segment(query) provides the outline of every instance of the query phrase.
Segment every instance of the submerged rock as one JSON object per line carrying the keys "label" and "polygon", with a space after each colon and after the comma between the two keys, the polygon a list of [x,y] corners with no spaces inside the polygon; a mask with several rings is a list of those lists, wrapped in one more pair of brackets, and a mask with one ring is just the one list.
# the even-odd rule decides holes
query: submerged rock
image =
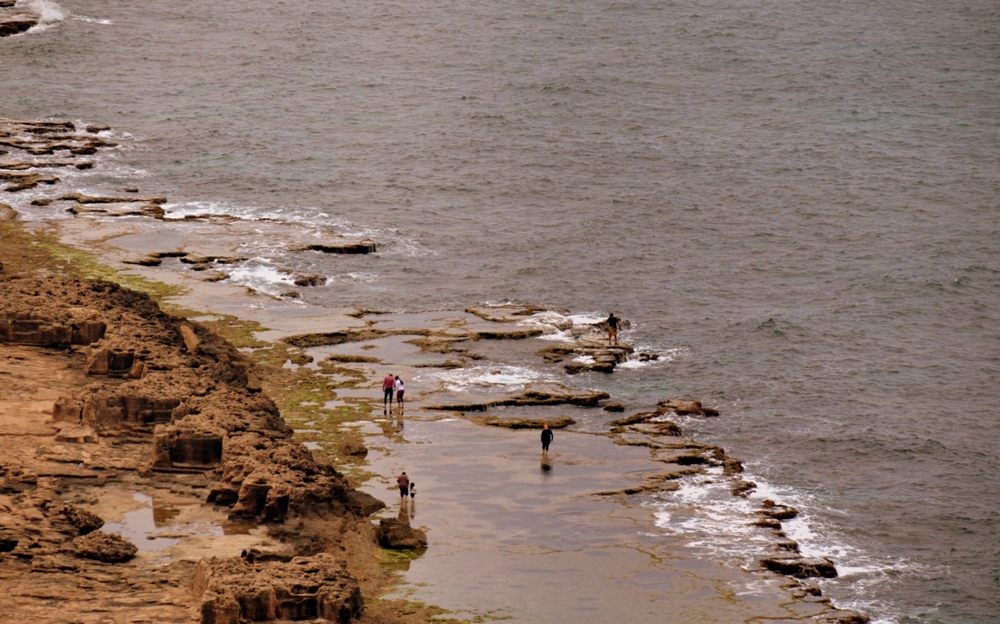
{"label": "submerged rock", "polygon": [[585,407],[596,407],[599,402],[611,398],[608,393],[599,391],[575,389],[557,385],[550,385],[527,390],[517,395],[486,402],[458,404],[434,405],[427,406],[423,409],[454,411],[485,411],[493,407],[516,406],[563,405],[573,405]]}
{"label": "submerged rock", "polygon": [[550,419],[510,418],[504,418],[492,416],[484,416],[471,419],[476,423],[489,426],[513,429],[541,429],[546,426],[552,429],[558,429],[563,428],[577,423],[570,417],[561,417]]}

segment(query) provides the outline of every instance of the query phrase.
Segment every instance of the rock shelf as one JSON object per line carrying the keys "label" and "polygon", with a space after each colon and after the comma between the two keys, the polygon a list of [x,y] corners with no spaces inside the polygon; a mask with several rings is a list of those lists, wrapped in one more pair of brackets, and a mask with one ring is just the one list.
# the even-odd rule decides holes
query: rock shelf
{"label": "rock shelf", "polygon": [[9,12],[2,9],[15,6],[10,2],[2,2],[0,5],[0,37],[4,37],[18,34],[26,31],[38,24],[39,18],[33,14],[21,12]]}
{"label": "rock shelf", "polygon": [[[195,324],[166,314],[148,297],[110,283],[50,277],[0,279],[0,356],[17,357],[37,351],[37,357],[59,358],[73,382],[50,394],[51,415],[38,411],[37,402],[9,404],[0,439],[0,576],[15,593],[37,582],[37,575],[101,575],[114,584],[136,577],[138,548],[122,535],[102,531],[105,521],[86,507],[111,483],[161,484],[191,492],[237,519],[272,527],[275,535],[306,552],[294,559],[249,563],[233,555],[204,558],[194,569],[194,595],[184,589],[192,569],[180,561],[130,584],[136,601],[159,586],[160,597],[142,608],[149,618],[162,621],[186,620],[188,609],[195,607],[203,622],[265,621],[276,618],[320,618],[345,623],[360,615],[363,604],[358,582],[347,570],[337,536],[357,534],[374,546],[376,534],[366,517],[385,505],[353,487],[332,466],[318,462],[292,435],[272,400],[260,392],[253,364],[229,344]],[[35,437],[27,453],[9,443],[12,420],[22,413],[36,414],[17,425]],[[91,605],[120,604],[119,592],[97,589],[70,598]],[[281,528],[289,522],[300,523],[291,531]],[[68,504],[64,500],[75,496],[82,503]]]}

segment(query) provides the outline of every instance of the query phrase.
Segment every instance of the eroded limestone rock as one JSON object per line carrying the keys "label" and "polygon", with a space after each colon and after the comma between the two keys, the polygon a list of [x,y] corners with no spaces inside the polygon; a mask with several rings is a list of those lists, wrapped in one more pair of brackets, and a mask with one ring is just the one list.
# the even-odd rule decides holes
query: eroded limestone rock
{"label": "eroded limestone rock", "polygon": [[77,556],[101,561],[109,563],[118,563],[126,561],[134,557],[138,550],[136,546],[123,538],[120,534],[108,534],[98,531],[94,531],[73,540],[73,546]]}
{"label": "eroded limestone rock", "polygon": [[403,550],[423,549],[427,547],[427,541],[426,534],[421,530],[412,528],[408,517],[405,513],[401,513],[398,518],[386,518],[381,520],[376,530],[376,536],[380,545],[386,549]]}
{"label": "eroded limestone rock", "polygon": [[305,620],[318,618],[342,624],[347,624],[360,615],[363,604],[359,584],[347,571],[343,562],[326,553],[307,557],[297,557],[288,562],[266,562],[250,563],[238,558],[208,558],[200,560],[192,581],[192,592],[200,602],[201,623],[206,624],[238,624],[245,621],[262,622],[277,620]]}

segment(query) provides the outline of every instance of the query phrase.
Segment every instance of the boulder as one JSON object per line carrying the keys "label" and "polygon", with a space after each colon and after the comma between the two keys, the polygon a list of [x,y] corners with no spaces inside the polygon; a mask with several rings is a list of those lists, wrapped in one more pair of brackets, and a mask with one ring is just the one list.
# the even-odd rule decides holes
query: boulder
{"label": "boulder", "polygon": [[326,284],[327,278],[319,275],[312,274],[308,275],[298,275],[294,276],[293,281],[296,286],[303,287],[321,286]]}
{"label": "boulder", "polygon": [[384,548],[396,550],[410,550],[427,548],[427,540],[426,535],[422,530],[412,528],[405,513],[401,513],[398,518],[392,518],[382,519],[375,531],[378,542]]}
{"label": "boulder", "polygon": [[72,525],[78,529],[80,535],[86,535],[101,528],[104,524],[104,520],[95,514],[70,504],[65,504],[59,511]]}
{"label": "boulder", "polygon": [[0,203],[0,221],[11,221],[16,219],[18,215],[17,211],[10,206],[9,205]]}
{"label": "boulder", "polygon": [[108,534],[98,531],[94,531],[73,540],[73,546],[77,556],[101,561],[109,563],[117,563],[126,561],[134,557],[138,550],[136,546],[123,538],[120,534]]}

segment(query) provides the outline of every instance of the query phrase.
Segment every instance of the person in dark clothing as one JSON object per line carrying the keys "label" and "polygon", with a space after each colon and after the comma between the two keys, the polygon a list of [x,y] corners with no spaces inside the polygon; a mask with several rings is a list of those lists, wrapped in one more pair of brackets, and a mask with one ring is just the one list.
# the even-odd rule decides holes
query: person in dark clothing
{"label": "person in dark clothing", "polygon": [[608,327],[608,332],[609,346],[618,344],[618,330],[621,319],[615,316],[612,311],[609,316],[606,322]]}
{"label": "person in dark clothing", "polygon": [[392,409],[393,393],[396,380],[394,376],[390,374],[387,374],[383,381],[384,401],[384,415],[387,415],[388,411]]}
{"label": "person in dark clothing", "polygon": [[542,444],[543,452],[547,452],[552,441],[554,436],[552,431],[549,429],[548,425],[545,425],[541,433],[541,440]]}
{"label": "person in dark clothing", "polygon": [[401,499],[405,500],[409,493],[409,489],[410,481],[405,471],[397,478],[397,482],[400,492]]}

